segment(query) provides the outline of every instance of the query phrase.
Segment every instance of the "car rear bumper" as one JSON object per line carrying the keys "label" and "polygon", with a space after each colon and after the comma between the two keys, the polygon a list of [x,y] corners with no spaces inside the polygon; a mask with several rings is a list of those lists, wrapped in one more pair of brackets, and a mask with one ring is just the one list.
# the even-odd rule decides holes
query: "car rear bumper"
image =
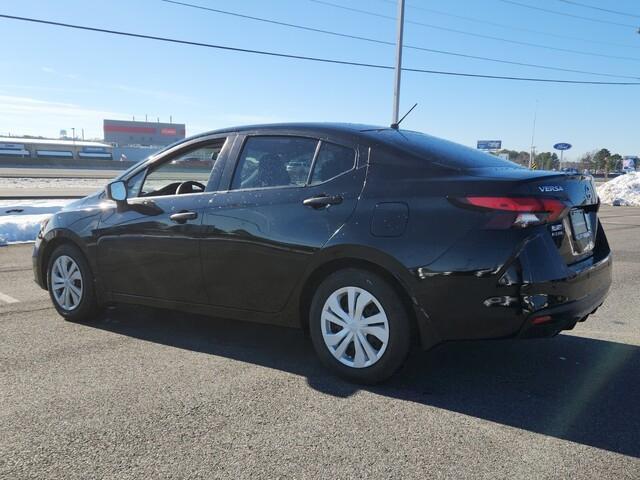
{"label": "car rear bumper", "polygon": [[547,238],[539,236],[534,237],[513,255],[510,262],[505,266],[464,271],[451,271],[437,272],[420,269],[415,273],[418,279],[414,284],[414,296],[418,310],[423,311],[435,333],[421,334],[422,344],[428,348],[433,343],[428,337],[436,337],[437,341],[552,336],[564,329],[569,329],[595,311],[603,302],[609,290],[612,279],[612,256],[604,235],[592,256],[573,265],[567,265]]}
{"label": "car rear bumper", "polygon": [[577,322],[586,320],[587,316],[595,312],[603,303],[609,291],[612,280],[612,257],[610,253],[604,258],[592,265],[577,272],[571,277],[546,283],[523,286],[522,300],[525,307],[526,316],[525,321],[517,335],[522,338],[542,337],[556,335],[559,331],[573,328]]}

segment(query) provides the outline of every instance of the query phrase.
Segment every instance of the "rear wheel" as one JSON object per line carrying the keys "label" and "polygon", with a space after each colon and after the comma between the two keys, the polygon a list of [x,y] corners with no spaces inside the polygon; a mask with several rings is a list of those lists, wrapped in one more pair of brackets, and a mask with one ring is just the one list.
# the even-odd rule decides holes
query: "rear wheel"
{"label": "rear wheel", "polygon": [[50,257],[47,272],[47,284],[50,296],[55,308],[61,316],[70,321],[82,322],[87,321],[95,317],[99,310],[93,286],[93,276],[85,257],[77,247],[69,244],[65,244],[56,248]]}
{"label": "rear wheel", "polygon": [[368,271],[356,269],[346,269],[334,273],[324,280],[314,295],[310,311],[310,333],[315,350],[324,364],[339,375],[352,381],[369,384],[381,382],[395,373],[405,361],[410,348],[410,323],[407,313],[401,300],[393,288],[379,276]]}

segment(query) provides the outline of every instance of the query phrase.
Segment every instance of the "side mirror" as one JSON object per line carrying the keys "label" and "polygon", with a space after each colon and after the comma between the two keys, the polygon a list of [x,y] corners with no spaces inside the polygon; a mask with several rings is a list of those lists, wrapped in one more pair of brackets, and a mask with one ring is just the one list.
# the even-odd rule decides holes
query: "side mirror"
{"label": "side mirror", "polygon": [[108,198],[117,202],[125,202],[127,199],[127,189],[126,185],[124,181],[116,181],[107,185],[106,190],[106,194]]}

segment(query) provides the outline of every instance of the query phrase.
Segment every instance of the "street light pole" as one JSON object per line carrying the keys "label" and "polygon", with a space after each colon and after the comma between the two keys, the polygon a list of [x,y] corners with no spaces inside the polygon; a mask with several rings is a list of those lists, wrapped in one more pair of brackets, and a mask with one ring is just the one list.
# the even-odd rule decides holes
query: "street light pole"
{"label": "street light pole", "polygon": [[72,154],[75,159],[76,155],[75,135],[75,127],[72,127],[72,132],[73,150],[73,154]]}
{"label": "street light pole", "polygon": [[395,73],[394,94],[392,122],[391,127],[396,129],[398,128],[399,114],[400,92],[401,81],[402,61],[403,39],[404,16],[405,2],[404,0],[398,0],[398,15],[397,34],[396,57],[396,68]]}

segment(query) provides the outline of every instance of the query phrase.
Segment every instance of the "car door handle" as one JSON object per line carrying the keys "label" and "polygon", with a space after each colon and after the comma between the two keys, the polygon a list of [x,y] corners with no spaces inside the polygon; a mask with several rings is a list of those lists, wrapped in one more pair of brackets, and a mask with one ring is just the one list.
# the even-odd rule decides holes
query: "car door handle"
{"label": "car door handle", "polygon": [[177,223],[182,224],[189,220],[192,220],[197,218],[197,212],[189,211],[183,211],[170,215],[170,220]]}
{"label": "car door handle", "polygon": [[333,196],[325,195],[320,195],[316,197],[311,197],[304,200],[303,203],[305,206],[309,206],[315,209],[319,209],[325,207],[342,203],[343,197],[339,195],[331,195]]}

